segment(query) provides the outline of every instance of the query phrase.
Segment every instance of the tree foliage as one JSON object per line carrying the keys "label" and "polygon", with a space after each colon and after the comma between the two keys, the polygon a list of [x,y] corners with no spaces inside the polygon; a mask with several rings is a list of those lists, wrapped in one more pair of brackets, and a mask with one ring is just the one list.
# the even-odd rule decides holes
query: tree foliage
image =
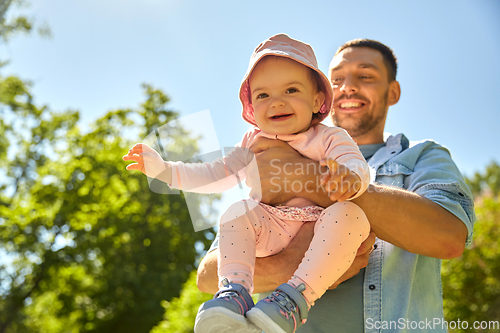
{"label": "tree foliage", "polygon": [[190,277],[183,287],[179,298],[175,298],[169,302],[165,301],[161,304],[165,309],[164,320],[159,323],[150,333],[192,333],[195,319],[199,306],[204,302],[213,298],[213,295],[200,292],[197,287],[196,282],[196,271],[193,271]]}
{"label": "tree foliage", "polygon": [[[469,330],[463,330],[468,332],[475,321],[484,322],[499,321],[500,315],[500,203],[498,199],[500,188],[500,166],[493,161],[486,169],[484,173],[476,173],[473,178],[467,180],[470,187],[476,196],[475,205],[475,210],[477,218],[474,229],[474,239],[470,248],[466,249],[461,257],[444,262],[442,272],[445,316],[447,321],[454,321],[458,319],[469,322]],[[498,325],[496,330],[492,329],[488,331],[498,332]]]}
{"label": "tree foliage", "polygon": [[[213,232],[195,233],[182,195],[161,195],[150,191],[147,179],[140,173],[128,172],[121,158],[131,146],[178,115],[165,107],[169,100],[163,92],[144,84],[145,102],[137,108],[111,111],[91,125],[91,130],[84,133],[79,129],[79,111],[54,112],[46,106],[37,106],[30,92],[30,83],[13,76],[0,77],[0,332],[147,332],[161,320],[165,309],[160,305],[179,295],[179,291],[193,269],[196,257],[195,242],[208,246],[207,235],[213,239]],[[6,15],[12,7],[24,5],[24,0],[0,0],[0,39],[6,41],[15,33],[32,31],[34,20],[22,15]],[[169,157],[175,160],[177,152],[187,154],[197,152],[196,140],[180,127],[164,126],[169,139],[165,150],[172,152]],[[200,197],[198,205],[207,205],[209,214],[212,197]],[[49,34],[48,28],[41,26],[42,33]]]}
{"label": "tree foliage", "polygon": [[[0,332],[147,332],[161,320],[164,310],[160,303],[176,296],[192,270],[197,254],[194,244],[198,241],[207,246],[206,233],[195,233],[183,197],[179,195],[161,195],[150,191],[145,175],[127,171],[121,158],[133,143],[177,116],[166,108],[168,96],[150,86],[144,85],[146,100],[138,109],[114,110],[95,122],[89,133],[82,133],[78,126],[79,112],[70,110],[62,113],[52,112],[47,106],[37,108],[29,91],[29,85],[15,77],[0,78],[0,166],[4,174],[0,179],[0,253],[4,259],[0,261]],[[196,142],[181,128],[168,128],[170,151],[196,151]]]}
{"label": "tree foliage", "polygon": [[[21,14],[15,15],[8,15],[10,10],[14,8],[21,8],[28,5],[28,2],[24,0],[0,0],[0,40],[7,41],[13,36],[19,33],[28,33],[32,31],[35,25],[34,19]],[[43,36],[51,36],[51,30],[47,24],[38,25],[38,33]]]}
{"label": "tree foliage", "polygon": [[500,167],[497,163],[493,161],[488,165],[483,173],[476,172],[472,178],[466,179],[468,185],[475,196],[477,197],[482,195],[491,196],[494,198],[498,198],[500,191]]}

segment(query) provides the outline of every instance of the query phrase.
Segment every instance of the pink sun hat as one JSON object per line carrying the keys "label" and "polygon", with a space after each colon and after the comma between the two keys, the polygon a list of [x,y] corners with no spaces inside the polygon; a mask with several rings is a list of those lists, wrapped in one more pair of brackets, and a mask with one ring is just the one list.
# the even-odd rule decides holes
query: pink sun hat
{"label": "pink sun hat", "polygon": [[333,102],[333,90],[327,77],[319,70],[313,48],[308,44],[291,38],[285,34],[277,34],[260,43],[255,49],[251,57],[247,71],[242,82],[239,95],[243,106],[242,116],[244,120],[256,127],[253,107],[251,103],[251,94],[249,80],[250,75],[258,62],[264,57],[270,55],[288,58],[298,62],[303,65],[316,71],[321,79],[319,83],[321,91],[325,92],[325,102],[321,107],[319,113],[319,121],[325,119],[331,111]]}

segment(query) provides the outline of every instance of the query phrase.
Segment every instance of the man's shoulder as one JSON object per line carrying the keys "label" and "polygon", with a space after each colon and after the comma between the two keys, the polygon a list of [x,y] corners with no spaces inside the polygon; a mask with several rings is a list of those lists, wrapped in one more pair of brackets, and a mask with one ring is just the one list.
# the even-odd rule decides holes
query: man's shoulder
{"label": "man's shoulder", "polygon": [[401,154],[420,154],[426,151],[437,149],[447,152],[449,154],[448,148],[443,145],[432,139],[414,140],[410,140],[402,133],[395,135],[388,135],[387,133],[386,144],[387,146],[394,145],[400,146],[403,148]]}
{"label": "man's shoulder", "polygon": [[385,165],[389,167],[389,169],[394,169],[391,165],[403,166],[407,168],[407,173],[409,174],[413,172],[417,164],[427,161],[449,161],[446,163],[452,163],[451,155],[447,148],[432,139],[428,139],[415,141],[409,141],[405,135],[400,133],[401,134],[387,136],[385,146],[381,148],[373,158],[375,158],[372,164],[378,161],[378,165]]}
{"label": "man's shoulder", "polygon": [[432,139],[423,139],[425,140],[409,141],[409,149],[423,149],[421,150],[428,149],[434,149],[432,148],[440,149],[444,149],[448,150],[446,147],[436,141]]}

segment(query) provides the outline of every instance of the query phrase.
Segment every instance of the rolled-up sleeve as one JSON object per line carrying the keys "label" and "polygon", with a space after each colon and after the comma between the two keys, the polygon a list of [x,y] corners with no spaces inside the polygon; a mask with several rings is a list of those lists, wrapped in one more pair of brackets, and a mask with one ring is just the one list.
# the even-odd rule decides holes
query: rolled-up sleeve
{"label": "rolled-up sleeve", "polygon": [[462,221],[467,226],[468,234],[465,245],[469,245],[472,241],[474,223],[476,219],[474,211],[473,199],[470,190],[466,184],[463,176],[451,158],[449,151],[444,147],[430,141],[423,143],[423,149],[417,160],[412,173],[405,178],[405,188],[429,199],[443,207]]}

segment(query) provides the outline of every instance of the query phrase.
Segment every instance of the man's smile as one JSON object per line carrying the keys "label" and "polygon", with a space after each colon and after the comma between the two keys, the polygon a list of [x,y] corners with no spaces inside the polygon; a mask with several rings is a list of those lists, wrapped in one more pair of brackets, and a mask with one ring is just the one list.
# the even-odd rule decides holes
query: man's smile
{"label": "man's smile", "polygon": [[364,106],[366,103],[362,101],[358,100],[342,100],[337,103],[338,107],[338,110],[347,111],[355,111]]}
{"label": "man's smile", "polygon": [[346,102],[344,103],[340,103],[340,107],[344,109],[347,108],[347,109],[352,108],[356,108],[361,106],[361,103],[353,102]]}

